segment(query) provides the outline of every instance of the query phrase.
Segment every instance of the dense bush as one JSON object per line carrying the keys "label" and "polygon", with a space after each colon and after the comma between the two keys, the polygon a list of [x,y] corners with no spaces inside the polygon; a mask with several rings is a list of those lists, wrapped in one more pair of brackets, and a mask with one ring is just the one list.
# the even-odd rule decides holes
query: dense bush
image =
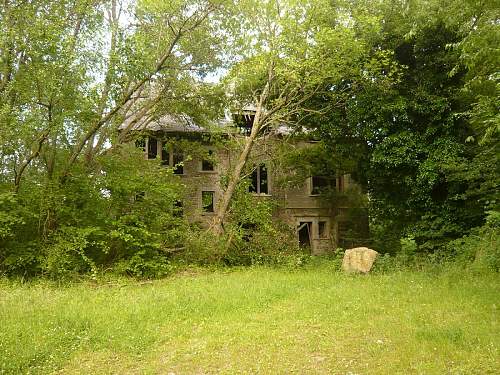
{"label": "dense bush", "polygon": [[471,265],[473,269],[500,272],[500,213],[496,211],[489,211],[485,226],[475,229],[468,235],[448,243],[447,247],[450,253],[457,261],[467,265]]}
{"label": "dense bush", "polygon": [[211,264],[229,266],[247,266],[259,264],[279,265],[280,264],[300,262],[299,258],[304,256],[303,252],[298,248],[293,231],[289,226],[273,217],[273,213],[277,206],[275,202],[268,197],[259,197],[248,193],[248,181],[242,181],[232,199],[230,214],[224,226],[225,234],[221,237],[216,237],[208,230],[193,226],[187,232],[185,239],[185,248],[175,257],[184,261],[204,265]]}
{"label": "dense bush", "polygon": [[[144,160],[140,152],[125,144],[98,160],[98,164],[93,166],[91,172],[83,166],[61,183],[49,180],[42,184],[25,184],[29,189],[21,189],[16,195],[6,192],[0,193],[0,220],[1,224],[0,239],[0,272],[9,275],[31,276],[42,275],[57,279],[70,277],[80,274],[96,275],[100,270],[112,270],[119,273],[137,277],[156,277],[164,275],[170,271],[168,249],[183,241],[183,227],[188,224],[174,214],[174,204],[182,195],[182,185],[170,168],[166,168],[155,162]],[[41,177],[33,174],[33,180]]]}

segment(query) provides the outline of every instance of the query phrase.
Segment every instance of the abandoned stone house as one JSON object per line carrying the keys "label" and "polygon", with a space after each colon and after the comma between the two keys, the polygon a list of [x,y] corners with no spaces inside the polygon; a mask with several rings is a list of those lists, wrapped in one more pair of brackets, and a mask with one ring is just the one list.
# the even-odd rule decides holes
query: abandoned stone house
{"label": "abandoned stone house", "polygon": [[[197,125],[187,116],[179,115],[165,115],[158,120],[149,122],[126,122],[119,128],[142,133],[142,137],[135,139],[136,146],[142,148],[147,159],[161,159],[161,163],[174,169],[174,174],[178,175],[186,187],[187,193],[183,201],[179,203],[182,213],[189,221],[208,226],[213,218],[215,209],[222,194],[221,177],[229,171],[237,156],[235,151],[210,141],[213,131]],[[278,208],[275,215],[295,229],[297,242],[303,247],[309,248],[312,254],[319,254],[331,251],[339,246],[349,246],[344,235],[348,226],[345,213],[349,207],[341,203],[333,207],[322,199],[322,192],[325,187],[343,192],[355,185],[349,175],[329,176],[310,176],[303,181],[291,187],[284,187],[277,183],[279,178],[283,178],[283,171],[273,162],[273,145],[282,143],[289,129],[282,127],[273,133],[263,137],[254,146],[251,156],[252,169],[247,176],[250,180],[249,192],[257,199],[272,199],[276,201]],[[218,123],[218,134],[229,134],[234,138],[242,140],[251,130],[254,113],[251,109],[236,114],[230,115]],[[188,156],[185,150],[176,145],[176,140],[185,139],[200,141],[204,150],[203,157]],[[314,147],[314,141],[301,141],[296,147]],[[367,225],[366,218],[361,218],[362,223]]]}

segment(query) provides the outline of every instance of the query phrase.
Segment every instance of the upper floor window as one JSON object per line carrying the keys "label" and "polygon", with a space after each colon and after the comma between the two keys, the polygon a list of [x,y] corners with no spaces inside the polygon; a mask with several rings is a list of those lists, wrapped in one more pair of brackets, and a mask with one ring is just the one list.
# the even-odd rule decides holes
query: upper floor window
{"label": "upper floor window", "polygon": [[249,192],[260,194],[268,194],[269,183],[268,182],[268,170],[265,164],[259,164],[252,173],[251,180],[251,184],[249,188]]}
{"label": "upper floor window", "polygon": [[162,142],[162,150],[161,157],[163,165],[168,166],[174,168],[174,174],[180,175],[184,174],[184,169],[183,165],[184,157],[183,153],[180,150],[173,147],[166,142]]}
{"label": "upper floor window", "polygon": [[334,177],[316,176],[312,176],[311,179],[311,190],[310,194],[313,195],[318,195],[327,190],[333,189],[336,188],[336,178]]}
{"label": "upper floor window", "polygon": [[214,166],[213,155],[214,154],[212,150],[209,150],[208,152],[208,156],[203,158],[202,161],[201,170],[204,171],[213,171],[215,170]]}

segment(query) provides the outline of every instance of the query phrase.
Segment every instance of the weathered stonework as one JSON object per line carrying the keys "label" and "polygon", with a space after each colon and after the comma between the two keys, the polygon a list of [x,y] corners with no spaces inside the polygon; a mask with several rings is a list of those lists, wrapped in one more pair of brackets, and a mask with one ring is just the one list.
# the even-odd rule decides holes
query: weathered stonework
{"label": "weathered stonework", "polygon": [[[266,193],[254,193],[255,199],[272,199],[277,201],[280,205],[275,215],[296,230],[297,240],[301,245],[310,248],[312,254],[320,254],[334,250],[338,246],[341,235],[339,231],[339,223],[344,217],[343,213],[347,207],[341,204],[336,207],[332,207],[325,203],[320,194],[314,193],[311,177],[293,187],[283,188],[278,187],[278,179],[283,177],[283,172],[276,169],[272,159],[274,145],[283,141],[275,136],[270,136],[255,145],[250,158],[253,163],[263,163],[267,166]],[[225,148],[215,146],[205,142],[206,150],[210,149],[216,162],[213,171],[204,171],[202,167],[202,160],[195,158],[183,161],[183,171],[179,176],[186,188],[187,192],[183,205],[184,214],[190,222],[196,222],[203,226],[208,226],[213,219],[214,213],[203,211],[202,195],[204,191],[213,197],[213,203],[215,207],[222,195],[222,190],[220,184],[221,177],[231,169],[238,156]],[[146,157],[152,145],[156,152],[156,158],[162,158],[162,140],[202,133],[201,128],[193,128],[190,124],[184,131],[177,125],[172,128],[155,123],[153,128],[147,128],[149,136],[144,146]],[[336,189],[343,191],[351,188],[353,184],[349,175],[336,176],[335,183]],[[303,141],[295,147],[314,147],[314,143]],[[156,146],[150,143],[156,141]],[[169,163],[172,164],[172,156]]]}

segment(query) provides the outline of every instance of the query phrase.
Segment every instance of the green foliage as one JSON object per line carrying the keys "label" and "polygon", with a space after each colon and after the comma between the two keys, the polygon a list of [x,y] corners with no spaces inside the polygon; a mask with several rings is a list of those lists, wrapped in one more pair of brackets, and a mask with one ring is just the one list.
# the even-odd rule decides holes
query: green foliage
{"label": "green foliage", "polygon": [[14,230],[16,227],[24,223],[18,212],[15,211],[17,204],[15,195],[9,192],[5,193],[0,193],[0,247],[4,240],[15,235]]}
{"label": "green foliage", "polygon": [[[0,273],[28,275],[44,274],[57,277],[111,268],[119,262],[121,272],[141,277],[166,274],[167,270],[166,250],[182,242],[184,221],[173,216],[174,204],[182,196],[182,185],[169,168],[163,168],[154,162],[147,163],[134,148],[122,144],[131,137],[126,129],[117,129],[132,114],[150,118],[169,113],[185,113],[201,124],[220,114],[220,90],[202,82],[205,75],[220,66],[225,34],[219,32],[221,24],[217,20],[225,2],[173,1],[162,5],[158,2],[141,0],[128,2],[105,0],[96,2],[63,0],[53,3],[5,1],[0,12]],[[100,239],[98,233],[113,233]]]}
{"label": "green foliage", "polygon": [[[86,172],[76,170],[64,185],[49,183],[33,191],[21,190],[15,198],[5,199],[10,204],[1,207],[11,216],[16,214],[19,219],[12,224],[17,226],[15,231],[9,230],[9,236],[1,240],[6,249],[0,261],[0,269],[7,274],[30,276],[43,274],[53,278],[67,278],[82,274],[88,274],[94,277],[102,270],[111,268],[120,273],[138,277],[158,277],[170,272],[167,248],[176,247],[183,239],[183,228],[188,224],[174,214],[174,203],[182,197],[183,188],[178,177],[173,175],[172,170],[146,160],[131,146],[123,145],[112,153],[99,158],[98,170],[85,179]],[[39,207],[40,211],[33,220],[29,207]]]}
{"label": "green foliage", "polygon": [[475,229],[468,235],[450,242],[447,246],[448,251],[456,257],[457,261],[462,262],[464,265],[469,266],[478,271],[487,271],[500,272],[500,213],[497,211],[489,211],[486,222],[484,226]]}
{"label": "green foliage", "polygon": [[107,251],[106,244],[103,239],[104,234],[99,228],[93,227],[76,228],[74,227],[61,227],[51,236],[43,258],[42,269],[49,277],[56,279],[62,279],[84,273],[88,273],[95,278],[98,270],[96,265],[92,258],[91,252]]}
{"label": "green foliage", "polygon": [[289,226],[273,217],[274,210],[278,205],[269,197],[256,196],[248,192],[249,181],[243,180],[238,186],[237,191],[233,197],[229,216],[224,228],[226,233],[221,237],[214,236],[209,230],[204,230],[192,226],[187,232],[185,239],[185,248],[175,257],[188,263],[192,262],[203,265],[247,266],[261,264],[283,265],[288,266],[303,264],[306,256],[298,249],[293,231]]}
{"label": "green foliage", "polygon": [[[325,155],[332,154],[341,160],[349,160],[357,172],[357,181],[365,185],[370,197],[370,211],[375,243],[386,252],[398,251],[400,238],[410,236],[415,239],[419,252],[445,251],[447,243],[483,224],[488,209],[496,208],[498,200],[498,139],[495,135],[498,96],[495,62],[498,46],[492,42],[499,29],[493,20],[498,19],[498,11],[483,3],[469,2],[463,7],[456,1],[417,1],[410,5],[385,1],[369,6],[374,18],[367,22],[368,9],[364,1],[350,4],[353,26],[361,31],[370,28],[371,36],[367,36],[363,58],[357,68],[337,82],[324,82],[331,85],[332,99],[322,94],[313,99],[319,111],[335,98],[336,108],[329,112],[311,117],[309,125],[329,150]],[[481,54],[487,54],[483,71],[479,62]],[[477,134],[492,135],[480,138]],[[345,94],[335,96],[337,90]]]}
{"label": "green foliage", "polygon": [[[323,198],[332,206],[369,207],[373,247],[393,255],[386,263],[417,264],[456,257],[498,271],[497,230],[492,218],[499,207],[499,89],[498,58],[499,14],[495,2],[466,0],[368,1],[285,0],[281,1],[132,1],[119,11],[115,1],[62,0],[55,2],[5,1],[0,11],[0,272],[10,275],[63,277],[109,269],[138,277],[162,276],[171,271],[169,258],[183,248],[185,259],[198,263],[241,265],[302,261],[290,232],[272,218],[275,204],[268,198],[246,194],[245,182],[239,187],[229,211],[225,237],[215,238],[175,215],[175,204],[185,193],[181,180],[158,161],[144,161],[138,151],[122,143],[130,137],[126,129],[116,129],[126,120],[154,120],[166,113],[184,113],[203,126],[221,115],[225,98],[233,107],[263,99],[263,127],[282,123],[321,141],[316,147],[288,153],[280,160],[282,168],[292,165],[282,186],[291,186],[311,175],[350,174],[363,188],[357,192],[324,191]],[[207,74],[221,67],[230,68],[224,85],[212,86],[203,81]],[[204,157],[201,145],[214,139],[193,142],[173,140],[195,157]],[[223,98],[228,87],[232,97]],[[361,192],[369,191],[368,202]]]}
{"label": "green foliage", "polygon": [[280,263],[280,259],[298,252],[294,234],[290,227],[272,216],[278,204],[269,197],[256,196],[248,192],[250,181],[244,179],[238,186],[237,190],[233,197],[231,205],[227,231],[230,239],[227,250],[223,260],[227,265],[247,265]]}

